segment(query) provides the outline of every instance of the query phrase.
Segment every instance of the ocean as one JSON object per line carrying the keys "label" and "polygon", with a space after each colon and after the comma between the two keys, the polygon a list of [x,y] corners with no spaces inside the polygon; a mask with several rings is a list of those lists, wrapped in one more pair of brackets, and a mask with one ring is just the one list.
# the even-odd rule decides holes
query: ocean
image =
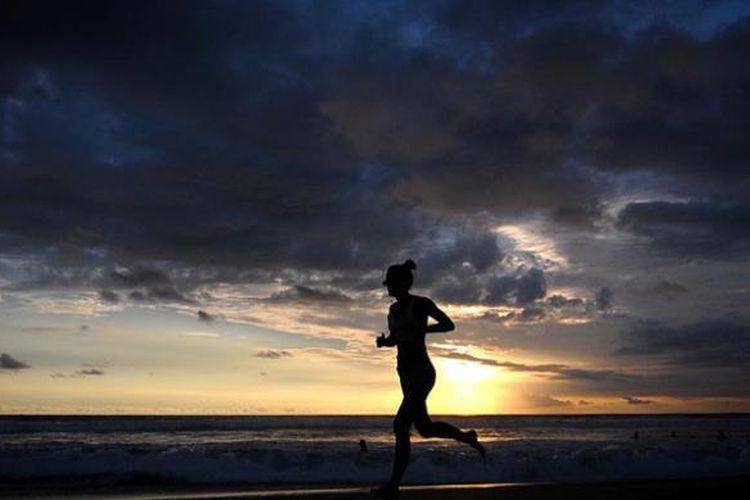
{"label": "ocean", "polygon": [[[373,484],[388,479],[393,456],[392,417],[378,416],[1,416],[0,421],[0,483],[52,481],[114,483],[141,481],[200,483],[293,484]],[[479,416],[432,417],[469,429],[476,429],[488,452],[486,461],[467,445],[438,439],[423,439],[413,432],[412,458],[404,483],[464,483],[578,481],[698,477],[750,474],[750,414],[732,415]],[[367,451],[361,451],[359,441],[365,439]]]}

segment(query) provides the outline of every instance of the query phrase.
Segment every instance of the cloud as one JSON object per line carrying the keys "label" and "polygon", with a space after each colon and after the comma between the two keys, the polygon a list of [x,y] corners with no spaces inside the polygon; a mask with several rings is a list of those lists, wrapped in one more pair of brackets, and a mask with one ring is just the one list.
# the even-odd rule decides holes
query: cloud
{"label": "cloud", "polygon": [[635,290],[637,293],[645,295],[667,295],[665,296],[688,293],[688,288],[678,282],[665,281],[661,281],[650,287]]}
{"label": "cloud", "polygon": [[115,286],[126,288],[133,288],[145,286],[168,285],[172,283],[170,278],[166,274],[159,270],[140,265],[136,265],[130,268],[125,268],[112,270],[103,281],[108,282]]}
{"label": "cloud", "polygon": [[583,305],[584,303],[583,299],[577,298],[568,298],[560,294],[556,294],[547,298],[547,303],[556,308],[566,307],[567,306],[571,307],[575,307]]}
{"label": "cloud", "polygon": [[[357,320],[377,325],[370,311],[344,317],[320,305],[379,307],[382,271],[409,256],[417,261],[416,286],[452,306],[490,306],[510,315],[501,320],[534,330],[533,322],[600,321],[613,302],[599,287],[616,290],[623,310],[628,310],[627,279],[653,270],[691,287],[685,299],[718,310],[742,310],[739,276],[746,275],[748,159],[746,132],[750,101],[746,60],[750,59],[750,26],[739,4],[694,2],[687,8],[664,4],[638,10],[617,2],[459,2],[392,4],[229,2],[220,7],[192,1],[133,7],[126,3],[85,1],[72,7],[20,2],[0,23],[0,221],[3,239],[0,274],[3,295],[45,313],[108,313],[141,303],[249,321],[255,319],[307,335],[325,322],[328,339],[358,336]],[[547,265],[545,255],[505,242],[498,228],[533,224],[569,267]],[[633,333],[614,360],[623,364],[665,360],[673,370],[696,365],[697,351],[686,348],[628,357],[627,350],[647,350]],[[744,366],[734,341],[720,341],[718,350],[730,353],[728,368]],[[292,319],[275,314],[273,303],[303,305]],[[693,258],[731,263],[732,267],[676,266]],[[705,278],[734,275],[721,293]],[[687,305],[677,303],[662,314],[688,318]],[[563,364],[547,376],[580,376]],[[217,299],[224,287],[231,290],[231,307]],[[653,293],[681,293],[668,285]],[[47,291],[43,301],[25,293]],[[628,387],[615,394],[647,393]]]}
{"label": "cloud", "polygon": [[733,369],[746,370],[750,364],[750,327],[744,322],[728,318],[708,318],[700,321],[672,326],[653,320],[642,320],[620,334],[620,346],[613,353],[620,356],[643,356],[655,358],[675,366],[687,368],[699,368],[720,370]]}
{"label": "cloud", "polygon": [[734,201],[730,199],[702,201],[674,202],[661,201],[647,202],[636,202],[627,204],[618,215],[617,224],[619,228],[646,238],[655,250],[662,253],[713,258],[738,257],[744,256],[750,247],[750,206],[745,199]]}
{"label": "cloud", "polygon": [[629,405],[646,405],[651,404],[654,402],[650,400],[640,399],[635,397],[627,396],[626,396],[622,398],[627,401],[628,406]]}
{"label": "cloud", "polygon": [[[544,212],[557,220],[575,219],[575,226],[600,216],[599,203],[617,187],[620,176],[650,168],[706,191],[723,189],[717,179],[745,179],[747,154],[741,130],[748,103],[742,63],[750,45],[746,23],[728,23],[702,39],[669,26],[633,32],[613,6],[548,8],[542,23],[532,9],[451,6],[357,9],[345,5],[327,6],[313,17],[302,4],[228,4],[217,10],[194,2],[134,9],[118,4],[106,9],[91,1],[79,9],[20,7],[3,30],[6,45],[18,50],[3,54],[3,102],[13,102],[4,119],[3,154],[13,161],[0,175],[1,221],[9,249],[30,250],[50,261],[126,263],[126,270],[112,272],[102,281],[113,288],[168,285],[165,275],[131,266],[141,261],[255,269],[380,269],[417,243],[426,232],[437,235],[453,214],[476,222]],[[467,262],[481,272],[499,257],[484,227],[475,241],[460,241]],[[432,29],[430,37],[410,38],[417,12]],[[453,10],[495,21],[496,28],[488,31],[485,22],[451,20]],[[628,209],[622,227],[639,233],[649,224],[634,222]],[[126,31],[143,33],[136,43],[118,35]],[[181,19],[163,30],[161,19]]]}
{"label": "cloud", "polygon": [[283,291],[272,294],[269,298],[265,299],[270,302],[303,302],[326,303],[348,303],[354,301],[351,297],[337,290],[324,290],[303,285],[296,285]]}
{"label": "cloud", "polygon": [[253,356],[258,358],[273,359],[278,359],[288,357],[293,357],[292,353],[284,350],[279,351],[275,350],[258,350]]}
{"label": "cloud", "polygon": [[174,286],[169,285],[165,286],[150,287],[144,290],[137,290],[133,291],[128,294],[128,299],[138,302],[150,302],[152,303],[167,302],[187,304],[194,304],[195,300],[185,295],[176,289]]}
{"label": "cloud", "polygon": [[22,327],[20,330],[26,333],[36,334],[43,333],[49,333],[62,332],[66,331],[66,328],[55,326],[29,326],[27,327]]}
{"label": "cloud", "polygon": [[112,303],[116,303],[120,302],[120,297],[117,293],[111,290],[105,289],[99,291],[99,296],[103,301]]}
{"label": "cloud", "polygon": [[97,368],[89,368],[87,369],[77,370],[73,376],[101,376],[105,374],[106,373],[102,370]]}
{"label": "cloud", "polygon": [[523,310],[520,316],[521,319],[527,321],[531,321],[545,317],[545,313],[544,309],[538,308],[527,307],[523,309]]}
{"label": "cloud", "polygon": [[605,311],[611,308],[614,294],[612,290],[606,287],[598,289],[595,298],[596,309],[600,311]]}
{"label": "cloud", "polygon": [[437,299],[452,303],[464,304],[511,305],[526,306],[546,295],[547,283],[542,270],[536,268],[528,269],[518,268],[516,273],[499,276],[491,274],[477,275],[469,271],[465,271],[458,273],[448,273],[433,287],[433,292]]}
{"label": "cloud", "polygon": [[217,338],[221,337],[221,335],[217,333],[213,332],[191,331],[183,333],[183,335],[191,337]]}
{"label": "cloud", "polygon": [[3,352],[0,356],[0,369],[5,370],[14,371],[31,368],[28,364],[16,359],[11,355]]}
{"label": "cloud", "polygon": [[538,407],[568,407],[573,405],[572,401],[567,400],[563,400],[555,398],[549,395],[539,394],[528,394],[525,398],[529,406]]}
{"label": "cloud", "polygon": [[197,313],[197,315],[199,320],[207,322],[211,322],[215,320],[216,318],[217,317],[205,311],[201,310],[200,309]]}
{"label": "cloud", "polygon": [[637,376],[619,372],[612,370],[598,370],[573,368],[564,364],[540,364],[536,365],[507,361],[499,361],[495,359],[478,357],[473,355],[444,349],[434,350],[439,357],[464,360],[507,369],[511,371],[524,372],[531,372],[545,374],[552,378],[567,380],[604,381],[620,381],[625,382],[639,380]]}

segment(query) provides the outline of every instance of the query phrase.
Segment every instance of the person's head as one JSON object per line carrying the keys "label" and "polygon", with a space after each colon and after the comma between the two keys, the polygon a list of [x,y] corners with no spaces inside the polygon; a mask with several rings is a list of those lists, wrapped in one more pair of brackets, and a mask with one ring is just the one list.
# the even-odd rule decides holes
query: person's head
{"label": "person's head", "polygon": [[411,287],[413,283],[413,273],[412,271],[416,269],[416,265],[413,260],[409,259],[402,264],[391,265],[386,272],[386,277],[382,284],[388,287],[388,294],[395,297],[396,296],[405,294]]}

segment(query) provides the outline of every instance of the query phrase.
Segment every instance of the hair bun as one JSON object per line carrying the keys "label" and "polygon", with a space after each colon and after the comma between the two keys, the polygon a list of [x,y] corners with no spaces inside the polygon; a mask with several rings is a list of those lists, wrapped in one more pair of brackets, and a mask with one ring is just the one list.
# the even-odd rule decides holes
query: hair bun
{"label": "hair bun", "polygon": [[412,259],[408,259],[401,265],[405,268],[410,270],[414,270],[416,269],[416,265],[414,261]]}

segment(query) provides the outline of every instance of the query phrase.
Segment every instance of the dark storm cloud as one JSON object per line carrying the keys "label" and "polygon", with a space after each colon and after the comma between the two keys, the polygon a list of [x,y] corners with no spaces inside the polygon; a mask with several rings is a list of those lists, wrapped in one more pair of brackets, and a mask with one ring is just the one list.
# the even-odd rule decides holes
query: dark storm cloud
{"label": "dark storm cloud", "polygon": [[479,275],[472,270],[464,268],[459,268],[447,273],[431,288],[437,299],[448,302],[462,304],[480,303],[488,305],[514,305],[525,306],[545,296],[547,284],[542,270],[534,268],[527,270],[520,268],[516,270],[516,274],[509,274],[501,276],[490,274]]}
{"label": "dark storm cloud", "polygon": [[632,328],[623,332],[621,336],[621,346],[614,353],[621,356],[646,356],[678,367],[723,370],[746,370],[750,364],[750,328],[747,323],[727,318],[713,318],[676,326],[670,326],[654,320],[641,321]]}
{"label": "dark storm cloud", "polygon": [[[17,8],[17,19],[7,36],[13,38],[17,63],[22,59],[36,62],[17,68],[14,97],[26,103],[27,115],[16,117],[11,125],[23,141],[12,145],[18,168],[4,169],[3,200],[17,210],[12,219],[0,221],[17,235],[17,247],[55,241],[61,246],[102,246],[124,260],[146,257],[197,263],[247,266],[365,267],[384,260],[387,250],[416,234],[409,214],[396,207],[387,207],[372,189],[389,174],[375,167],[363,170],[346,144],[333,133],[317,109],[319,97],[314,78],[304,78],[292,64],[297,61],[295,23],[281,4],[228,4],[214,9],[206,4],[133,7],[125,4],[96,4],[46,10],[33,4]],[[86,110],[93,125],[110,125],[121,147],[113,149],[96,127],[93,133],[113,158],[100,158],[92,149],[78,148],[91,129],[73,117]],[[56,17],[53,30],[41,30],[36,24]],[[76,179],[57,169],[75,169]],[[45,89],[57,89],[55,101]],[[44,151],[55,151],[55,157],[44,157]],[[84,98],[78,88],[91,89]]]}
{"label": "dark storm cloud", "polygon": [[[606,2],[518,4],[445,2],[402,5],[287,2],[91,2],[70,4],[26,2],[4,3],[0,24],[0,218],[5,252],[39,256],[53,267],[112,269],[113,264],[126,265],[95,281],[95,289],[122,290],[133,300],[191,302],[191,283],[238,279],[242,272],[325,269],[350,273],[340,280],[365,288],[360,273],[383,268],[406,252],[425,247],[427,235],[442,243],[437,228],[464,226],[464,216],[481,215],[492,220],[541,212],[566,225],[590,228],[619,176],[653,169],[697,197],[727,195],[728,202],[738,199],[747,180],[748,59],[750,40],[748,22],[728,18],[726,29],[677,30],[669,27],[635,30],[642,22],[624,19]],[[450,301],[527,304],[546,296],[544,276],[513,276],[489,282],[484,274],[503,256],[481,224],[446,251],[424,252],[424,282]],[[136,269],[131,263],[150,261],[196,269],[223,268],[219,275],[182,281],[152,268]],[[629,206],[620,217],[621,228],[660,242],[649,216]],[[464,279],[460,267],[465,261],[481,276]],[[697,215],[697,231],[719,214]],[[63,274],[52,283],[73,286],[77,281]],[[439,283],[434,270],[449,268],[451,276]]]}
{"label": "dark storm cloud", "polygon": [[[417,242],[407,255],[417,263],[415,274],[421,286],[429,286],[434,284],[447,274],[462,278],[487,272],[492,267],[502,262],[503,253],[498,246],[496,234],[459,226],[448,228],[452,234],[450,239],[440,238],[440,234],[429,234],[425,241]],[[468,270],[465,265],[471,266]]]}
{"label": "dark storm cloud", "polygon": [[508,304],[513,298],[513,303],[520,305],[526,305],[545,296],[547,286],[543,271],[535,268],[519,276],[506,276],[492,280],[488,283],[487,294],[483,302],[490,305],[497,305]]}
{"label": "dark storm cloud", "polygon": [[[397,96],[387,100],[404,113],[411,109],[400,102],[420,102],[416,88],[429,88],[437,108],[453,106],[451,119],[437,121],[451,128],[449,134],[459,146],[446,150],[439,159],[415,170],[395,187],[395,195],[425,207],[455,213],[489,210],[509,212],[548,208],[560,216],[574,206],[579,214],[597,215],[596,205],[617,175],[651,170],[665,176],[669,183],[660,187],[665,191],[679,190],[681,184],[689,183],[691,196],[721,192],[739,199],[748,179],[746,166],[750,153],[743,136],[747,134],[750,99],[746,65],[740,62],[750,51],[750,24],[742,21],[705,42],[667,29],[646,30],[629,39],[613,31],[590,25],[559,25],[507,43],[498,49],[496,64],[503,69],[487,78],[464,77],[461,84],[449,85],[452,95],[437,83],[398,87]],[[576,168],[577,164],[595,166],[595,170]],[[411,91],[415,94],[406,99],[397,97]],[[456,87],[461,87],[466,93],[457,95]],[[405,128],[413,126],[404,118]]]}
{"label": "dark storm cloud", "polygon": [[3,352],[0,356],[0,369],[5,370],[13,371],[30,368],[28,364],[18,360],[9,354]]}
{"label": "dark storm cloud", "polygon": [[750,206],[746,198],[740,201],[722,200],[687,202],[650,202],[630,203],[619,214],[617,223],[620,228],[649,239],[651,244],[661,252],[692,256],[716,257],[733,256],[744,256],[750,248]]}

